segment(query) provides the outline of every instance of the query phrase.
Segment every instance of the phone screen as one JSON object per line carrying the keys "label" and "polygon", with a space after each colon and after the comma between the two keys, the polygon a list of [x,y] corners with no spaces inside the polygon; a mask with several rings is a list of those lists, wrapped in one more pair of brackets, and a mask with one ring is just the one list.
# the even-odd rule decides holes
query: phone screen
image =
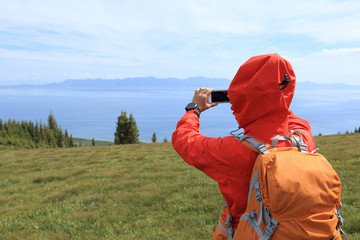
{"label": "phone screen", "polygon": [[229,102],[228,93],[228,91],[226,90],[219,90],[211,92],[211,102],[214,103],[224,103]]}

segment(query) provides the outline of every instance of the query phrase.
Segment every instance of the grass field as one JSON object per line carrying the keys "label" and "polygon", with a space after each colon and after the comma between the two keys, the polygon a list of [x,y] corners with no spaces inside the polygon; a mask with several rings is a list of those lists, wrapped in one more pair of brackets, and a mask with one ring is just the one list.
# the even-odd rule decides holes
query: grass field
{"label": "grass field", "polygon": [[[59,149],[0,150],[0,239],[169,239],[211,239],[211,231],[221,212],[222,199],[216,183],[199,171],[185,163],[172,148],[171,143],[147,144]],[[360,134],[355,134],[316,137],[317,147],[330,161],[342,179],[342,199],[344,207],[341,212],[345,220],[344,229],[351,239],[360,239]]]}
{"label": "grass field", "polygon": [[[73,137],[74,144],[76,144],[78,146],[92,146],[92,140],[90,139],[74,138]],[[114,145],[114,142],[98,140],[95,139],[95,145],[98,146],[105,146]]]}

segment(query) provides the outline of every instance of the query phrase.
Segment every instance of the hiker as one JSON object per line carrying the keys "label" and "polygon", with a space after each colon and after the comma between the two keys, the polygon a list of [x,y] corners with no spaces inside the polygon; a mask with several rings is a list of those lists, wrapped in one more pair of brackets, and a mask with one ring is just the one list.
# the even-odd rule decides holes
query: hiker
{"label": "hiker", "polygon": [[[177,124],[177,127],[172,136],[173,147],[186,162],[202,171],[217,182],[224,199],[224,210],[213,232],[213,240],[231,238],[247,205],[250,180],[254,163],[258,154],[246,147],[236,138],[232,136],[215,138],[207,137],[199,133],[199,117],[202,112],[217,105],[207,103],[207,98],[214,89],[208,88],[200,88],[195,91],[192,102],[187,105],[185,114]],[[251,58],[240,67],[229,87],[228,92],[231,108],[240,128],[244,129],[245,134],[270,144],[273,138],[278,135],[289,136],[290,130],[299,130],[309,151],[313,151],[315,147],[310,125],[307,121],[295,115],[289,108],[294,94],[296,78],[290,63],[277,54],[268,54]],[[278,146],[292,146],[286,141],[280,142]]]}

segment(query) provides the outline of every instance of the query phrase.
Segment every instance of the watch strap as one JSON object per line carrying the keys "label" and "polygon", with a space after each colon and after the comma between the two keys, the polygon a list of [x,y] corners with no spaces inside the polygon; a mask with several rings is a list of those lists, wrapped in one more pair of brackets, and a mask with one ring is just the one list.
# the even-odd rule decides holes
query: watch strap
{"label": "watch strap", "polygon": [[185,109],[188,113],[188,111],[192,111],[199,117],[200,117],[200,113],[201,113],[200,109],[198,105],[192,102],[193,103],[189,103],[186,107]]}
{"label": "watch strap", "polygon": [[200,109],[197,105],[197,108],[194,109],[194,113],[196,114],[199,119],[200,117],[200,112],[201,114]]}

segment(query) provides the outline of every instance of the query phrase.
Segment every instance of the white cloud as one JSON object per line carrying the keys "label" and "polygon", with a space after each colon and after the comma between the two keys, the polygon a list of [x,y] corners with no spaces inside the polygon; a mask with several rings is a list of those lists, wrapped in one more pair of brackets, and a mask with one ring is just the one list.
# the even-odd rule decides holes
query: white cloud
{"label": "white cloud", "polygon": [[308,81],[322,83],[342,83],[352,85],[360,85],[360,70],[358,65],[360,57],[360,48],[344,48],[340,49],[327,49],[299,58],[288,59],[292,62],[298,81]]}
{"label": "white cloud", "polygon": [[315,55],[320,56],[353,56],[360,57],[360,48],[340,48],[338,49],[325,49],[319,52],[315,53]]}
{"label": "white cloud", "polygon": [[[310,60],[324,58],[326,66],[332,66],[331,60],[321,56],[323,48],[336,49],[357,47],[360,40],[360,20],[357,15],[360,10],[360,2],[355,0],[341,1],[316,0],[294,1],[281,0],[276,2],[262,0],[246,1],[224,0],[175,1],[157,0],[152,1],[112,0],[80,0],[76,1],[14,0],[10,1],[0,0],[0,61],[0,80],[10,77],[16,82],[16,71],[21,70],[22,81],[26,79],[27,66],[31,65],[36,73],[50,81],[54,79],[53,69],[62,68],[66,76],[133,76],[146,75],[184,77],[200,75],[232,78],[241,62],[253,55],[271,52],[277,52],[298,58],[300,62],[306,63],[311,54]],[[319,53],[311,55],[314,51]]]}
{"label": "white cloud", "polygon": [[269,34],[287,33],[296,34],[302,33],[316,36],[323,35],[337,35],[338,31],[348,31],[345,35],[340,34],[337,39],[341,37],[345,39],[350,36],[360,38],[358,31],[354,26],[359,26],[358,12],[360,8],[360,1],[327,1],[323,0],[311,1],[278,1],[274,2],[264,1],[203,1],[181,1],[173,2],[161,0],[149,1],[98,1],[94,0],[86,1],[72,1],[66,0],[54,2],[34,0],[22,1],[13,0],[2,3],[0,18],[3,26],[19,26],[38,27],[44,29],[50,28],[50,31],[73,34],[78,33],[96,37],[100,34],[107,36],[115,37],[118,33],[126,33],[128,36],[118,36],[118,39],[150,31],[159,30],[164,32],[185,34],[213,32],[218,33],[234,33],[243,35],[264,33]]}

